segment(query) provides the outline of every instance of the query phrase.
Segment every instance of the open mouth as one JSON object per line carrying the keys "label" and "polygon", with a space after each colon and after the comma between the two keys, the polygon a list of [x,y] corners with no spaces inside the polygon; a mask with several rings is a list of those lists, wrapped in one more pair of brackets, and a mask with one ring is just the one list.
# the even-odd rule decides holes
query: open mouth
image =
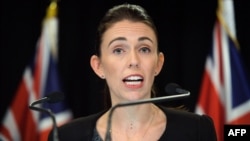
{"label": "open mouth", "polygon": [[135,75],[137,76],[133,76],[125,77],[127,78],[123,79],[123,82],[127,85],[140,85],[142,83],[143,79],[141,76]]}

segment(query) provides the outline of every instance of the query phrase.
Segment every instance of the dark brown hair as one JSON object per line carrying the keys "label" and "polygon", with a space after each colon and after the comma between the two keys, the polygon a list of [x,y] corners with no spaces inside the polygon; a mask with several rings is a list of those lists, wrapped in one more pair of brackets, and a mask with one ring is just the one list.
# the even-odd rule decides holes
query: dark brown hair
{"label": "dark brown hair", "polygon": [[157,30],[155,25],[152,19],[148,14],[146,10],[142,7],[138,5],[130,4],[127,3],[123,4],[115,6],[107,11],[107,12],[101,20],[99,24],[98,31],[97,29],[96,45],[95,49],[96,53],[97,56],[101,56],[100,46],[102,41],[103,35],[106,31],[108,29],[114,24],[118,22],[123,20],[127,20],[135,22],[140,22],[145,24],[152,28],[155,33],[155,34],[157,38]]}

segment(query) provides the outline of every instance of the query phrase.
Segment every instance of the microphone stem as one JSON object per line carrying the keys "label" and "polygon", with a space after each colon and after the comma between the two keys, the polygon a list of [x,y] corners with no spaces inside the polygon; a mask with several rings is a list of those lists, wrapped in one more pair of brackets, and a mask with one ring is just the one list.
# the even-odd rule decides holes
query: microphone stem
{"label": "microphone stem", "polygon": [[46,113],[49,114],[52,119],[53,125],[53,141],[59,141],[58,135],[58,131],[56,125],[56,120],[54,115],[51,111],[50,109],[46,109],[33,106],[34,104],[35,106],[35,102],[33,103],[29,106],[29,108],[37,111],[41,111]]}
{"label": "microphone stem", "polygon": [[146,99],[135,101],[123,103],[119,103],[115,105],[111,108],[108,116],[107,129],[105,139],[104,141],[112,141],[111,132],[110,133],[111,128],[111,124],[112,124],[111,120],[113,112],[116,108],[126,106],[130,106],[139,104],[150,103],[156,103],[165,101],[174,99],[178,99],[186,97],[190,95],[190,92],[183,94],[175,95],[160,97]]}
{"label": "microphone stem", "polygon": [[[49,97],[44,97],[40,99],[32,103],[31,103],[29,107],[34,107],[34,105],[44,102],[49,99],[47,98]],[[41,108],[37,109],[39,112],[40,110],[39,109]],[[42,110],[42,111],[46,112],[43,110]],[[35,109],[34,108],[34,110],[35,110]]]}

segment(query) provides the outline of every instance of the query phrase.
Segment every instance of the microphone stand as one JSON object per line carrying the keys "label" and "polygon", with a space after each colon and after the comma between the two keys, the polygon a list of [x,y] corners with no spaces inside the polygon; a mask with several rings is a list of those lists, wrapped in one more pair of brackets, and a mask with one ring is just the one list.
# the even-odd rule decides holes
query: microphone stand
{"label": "microphone stand", "polygon": [[53,125],[53,141],[59,141],[58,134],[58,130],[56,126],[56,120],[54,114],[50,109],[46,109],[38,107],[33,106],[38,103],[40,103],[41,100],[38,101],[36,101],[30,104],[29,108],[33,110],[45,112],[45,113],[49,114],[52,119]]}
{"label": "microphone stand", "polygon": [[112,115],[115,109],[119,107],[127,106],[138,105],[136,104],[152,103],[156,103],[165,101],[169,100],[178,99],[186,97],[190,95],[190,94],[189,90],[187,93],[183,94],[173,95],[169,96],[159,97],[147,99],[140,100],[136,101],[121,103],[114,105],[110,110],[110,112],[108,116],[107,131],[106,130],[105,140],[103,141],[112,141],[111,135],[110,132],[112,122],[111,121]]}

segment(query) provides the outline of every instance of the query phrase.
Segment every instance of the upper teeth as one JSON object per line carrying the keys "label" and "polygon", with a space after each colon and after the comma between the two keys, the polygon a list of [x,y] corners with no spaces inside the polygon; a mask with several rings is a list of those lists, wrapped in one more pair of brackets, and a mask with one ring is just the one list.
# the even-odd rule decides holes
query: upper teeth
{"label": "upper teeth", "polygon": [[139,76],[129,76],[131,77],[127,77],[126,80],[139,80],[143,78]]}

